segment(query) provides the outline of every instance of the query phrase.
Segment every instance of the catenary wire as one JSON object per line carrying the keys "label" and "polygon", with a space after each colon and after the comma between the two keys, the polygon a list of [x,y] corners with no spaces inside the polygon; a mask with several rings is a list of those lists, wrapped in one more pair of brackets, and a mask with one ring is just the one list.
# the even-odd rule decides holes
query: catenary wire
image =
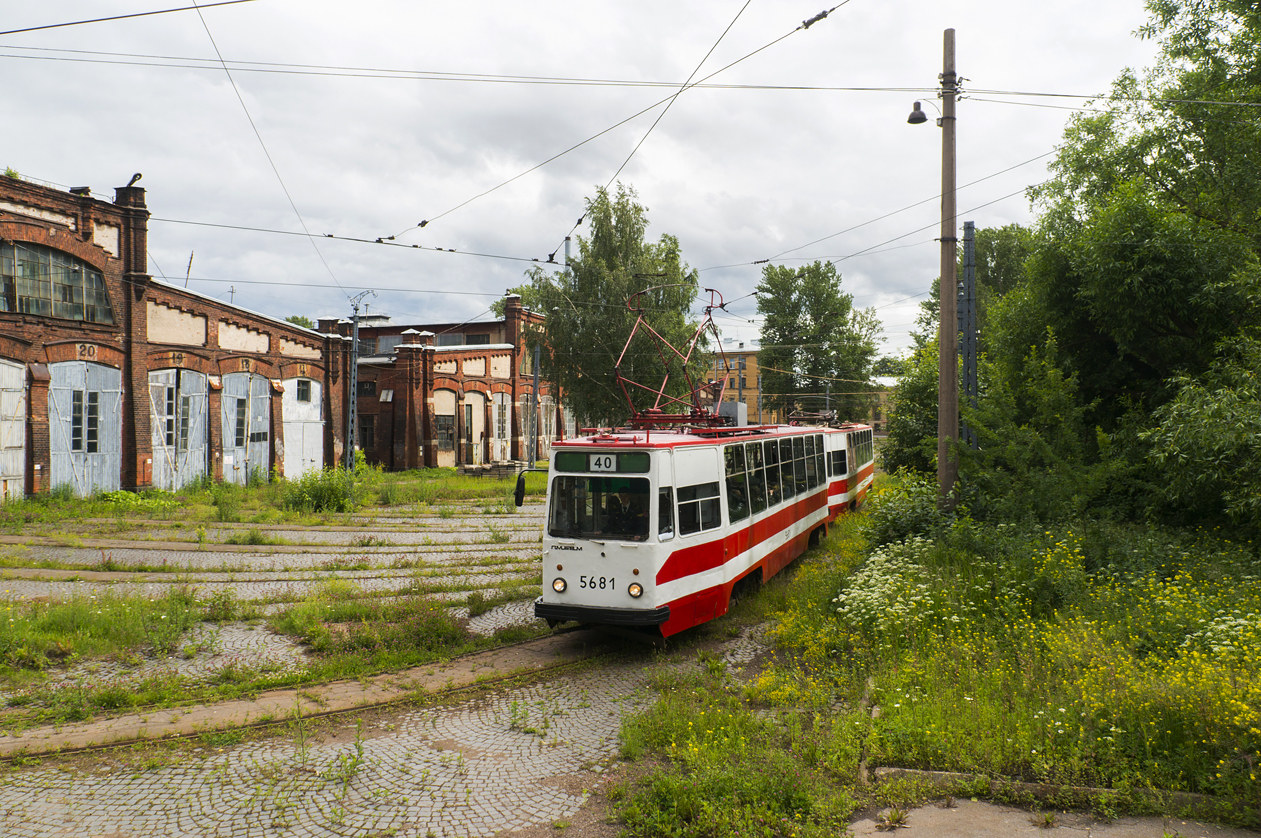
{"label": "catenary wire", "polygon": [[[615,129],[677,97],[686,86],[670,96],[658,101],[621,121],[547,159],[483,192],[472,197],[430,219],[426,219],[386,238],[394,238],[424,226],[433,221],[446,216],[477,200],[498,190],[606,134]],[[828,16],[832,12],[851,1],[844,0],[831,9],[820,13],[784,35],[721,67],[703,78],[701,82],[707,81],[775,45],[797,32]],[[556,250],[549,255],[549,261],[553,261]]]}
{"label": "catenary wire", "polygon": [[[198,10],[198,16],[202,23],[208,38],[223,68],[225,74],[257,140],[290,206],[307,236],[312,248],[327,272],[334,282],[340,286],[338,279],[310,233],[305,220],[290,192],[281,173],[270,152],[235,80],[226,64],[206,20],[199,7],[195,6]],[[349,300],[350,295],[346,294]]]}
{"label": "catenary wire", "polygon": [[222,0],[218,2],[174,8],[88,19],[51,24],[0,31],[0,36],[68,27],[96,23],[153,16],[171,13],[196,10],[200,13],[201,9],[240,4],[255,1],[253,0]]}

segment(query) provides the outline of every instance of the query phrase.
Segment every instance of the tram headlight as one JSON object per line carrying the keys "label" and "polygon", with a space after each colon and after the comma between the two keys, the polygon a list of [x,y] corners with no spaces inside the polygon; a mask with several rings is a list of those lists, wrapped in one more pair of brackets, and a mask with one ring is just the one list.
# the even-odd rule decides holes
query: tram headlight
{"label": "tram headlight", "polygon": [[638,583],[633,583],[628,586],[627,591],[632,598],[638,598],[642,596],[643,592],[643,587]]}
{"label": "tram headlight", "polygon": [[557,593],[562,593],[566,590],[567,586],[565,579],[558,577],[553,580],[552,585],[553,590]]}

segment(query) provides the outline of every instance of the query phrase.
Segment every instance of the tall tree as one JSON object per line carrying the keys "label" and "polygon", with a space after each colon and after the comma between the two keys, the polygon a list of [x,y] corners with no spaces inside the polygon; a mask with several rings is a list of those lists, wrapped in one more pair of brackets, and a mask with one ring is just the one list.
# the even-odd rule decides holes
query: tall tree
{"label": "tall tree", "polygon": [[872,309],[854,309],[851,295],[841,291],[841,277],[831,262],[817,262],[795,269],[767,264],[757,289],[758,311],[764,317],[758,361],[766,400],[772,407],[786,411],[797,409],[820,411],[829,406],[843,419],[866,419],[870,409],[870,376],[880,337],[880,324]]}
{"label": "tall tree", "polygon": [[[1025,266],[1036,246],[1036,234],[1029,229],[1013,223],[1000,228],[981,228],[976,230],[975,247],[977,314],[981,352],[985,350],[985,326],[991,304],[1017,285],[1024,276]],[[920,303],[915,328],[910,332],[915,350],[921,349],[938,340],[939,281],[934,280],[927,299]],[[959,251],[958,278],[962,284],[964,253],[961,245]]]}
{"label": "tall tree", "polygon": [[[990,310],[989,355],[982,392],[1006,396],[973,413],[984,446],[971,477],[996,499],[1021,494],[1013,478],[1023,476],[1025,489],[1072,488],[1074,506],[1096,497],[1125,515],[1142,508],[1166,517],[1173,508],[1192,509],[1201,516],[1225,509],[1239,520],[1255,509],[1244,499],[1255,487],[1245,470],[1225,465],[1229,452],[1250,455],[1252,442],[1233,432],[1255,421],[1255,394],[1246,362],[1255,359],[1256,324],[1261,322],[1261,171],[1257,158],[1261,132],[1261,16],[1252,0],[1147,0],[1152,19],[1141,34],[1160,40],[1161,58],[1154,69],[1141,75],[1127,70],[1115,83],[1108,110],[1074,117],[1049,182],[1032,191],[1044,208],[1037,242],[1021,282]],[[1032,468],[1027,454],[1038,452],[1032,432],[1046,445],[1038,468]],[[1056,400],[1036,398],[1030,382],[1040,391],[1058,387]],[[1078,442],[1072,445],[1062,434],[1075,426]],[[1053,463],[1069,471],[1055,484]],[[1020,449],[1005,443],[1023,433]],[[1002,456],[983,450],[986,439]]]}
{"label": "tall tree", "polygon": [[[677,239],[665,233],[654,242],[647,241],[648,214],[632,188],[619,183],[613,196],[601,187],[587,202],[585,216],[590,235],[578,237],[578,253],[564,270],[552,271],[538,265],[527,272],[530,307],[547,315],[543,327],[529,339],[544,346],[543,375],[562,392],[565,403],[583,422],[607,424],[625,420],[629,408],[615,381],[615,367],[637,318],[626,303],[635,292],[653,289],[637,299],[653,329],[680,348],[690,339],[697,325],[688,316],[698,290],[697,275],[683,261]],[[686,395],[682,367],[673,359],[664,366],[653,343],[640,334],[628,350],[622,365],[623,375],[637,381],[658,383],[670,372],[669,392],[676,398]],[[699,350],[693,358],[692,373],[701,375],[708,365]],[[636,407],[644,406],[642,393],[636,397]]]}
{"label": "tall tree", "polygon": [[304,328],[311,329],[315,329],[316,323],[309,318],[303,315],[292,315],[285,318],[285,321]]}
{"label": "tall tree", "polygon": [[1118,185],[1141,178],[1152,195],[1162,203],[1191,216],[1251,237],[1255,247],[1261,243],[1261,170],[1256,149],[1261,148],[1261,114],[1256,106],[1261,99],[1261,15],[1254,0],[1147,0],[1151,21],[1139,31],[1143,37],[1161,41],[1161,58],[1153,69],[1141,75],[1126,70],[1114,84],[1107,111],[1076,115],[1071,121],[1062,150],[1052,167],[1056,177],[1033,191],[1036,197],[1081,219]]}

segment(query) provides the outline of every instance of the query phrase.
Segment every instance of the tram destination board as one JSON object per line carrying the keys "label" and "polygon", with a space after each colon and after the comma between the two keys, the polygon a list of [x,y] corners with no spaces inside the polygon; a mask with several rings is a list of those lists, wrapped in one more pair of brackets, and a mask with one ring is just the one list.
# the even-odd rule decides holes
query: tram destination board
{"label": "tram destination board", "polygon": [[586,452],[569,451],[556,453],[555,460],[556,471],[567,472],[631,473],[647,473],[650,465],[650,459],[647,452]]}

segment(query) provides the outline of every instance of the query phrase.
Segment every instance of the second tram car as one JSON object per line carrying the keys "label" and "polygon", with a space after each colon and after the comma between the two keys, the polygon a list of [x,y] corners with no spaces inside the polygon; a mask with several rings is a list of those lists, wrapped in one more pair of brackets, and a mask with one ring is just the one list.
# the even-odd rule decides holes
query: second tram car
{"label": "second tram car", "polygon": [[611,431],[554,443],[551,455],[543,552],[543,594],[535,603],[535,615],[554,625],[563,621],[642,628],[667,637],[726,613],[737,586],[765,582],[816,542],[833,519],[861,504],[874,480],[873,432],[869,426],[813,427],[791,425]]}

